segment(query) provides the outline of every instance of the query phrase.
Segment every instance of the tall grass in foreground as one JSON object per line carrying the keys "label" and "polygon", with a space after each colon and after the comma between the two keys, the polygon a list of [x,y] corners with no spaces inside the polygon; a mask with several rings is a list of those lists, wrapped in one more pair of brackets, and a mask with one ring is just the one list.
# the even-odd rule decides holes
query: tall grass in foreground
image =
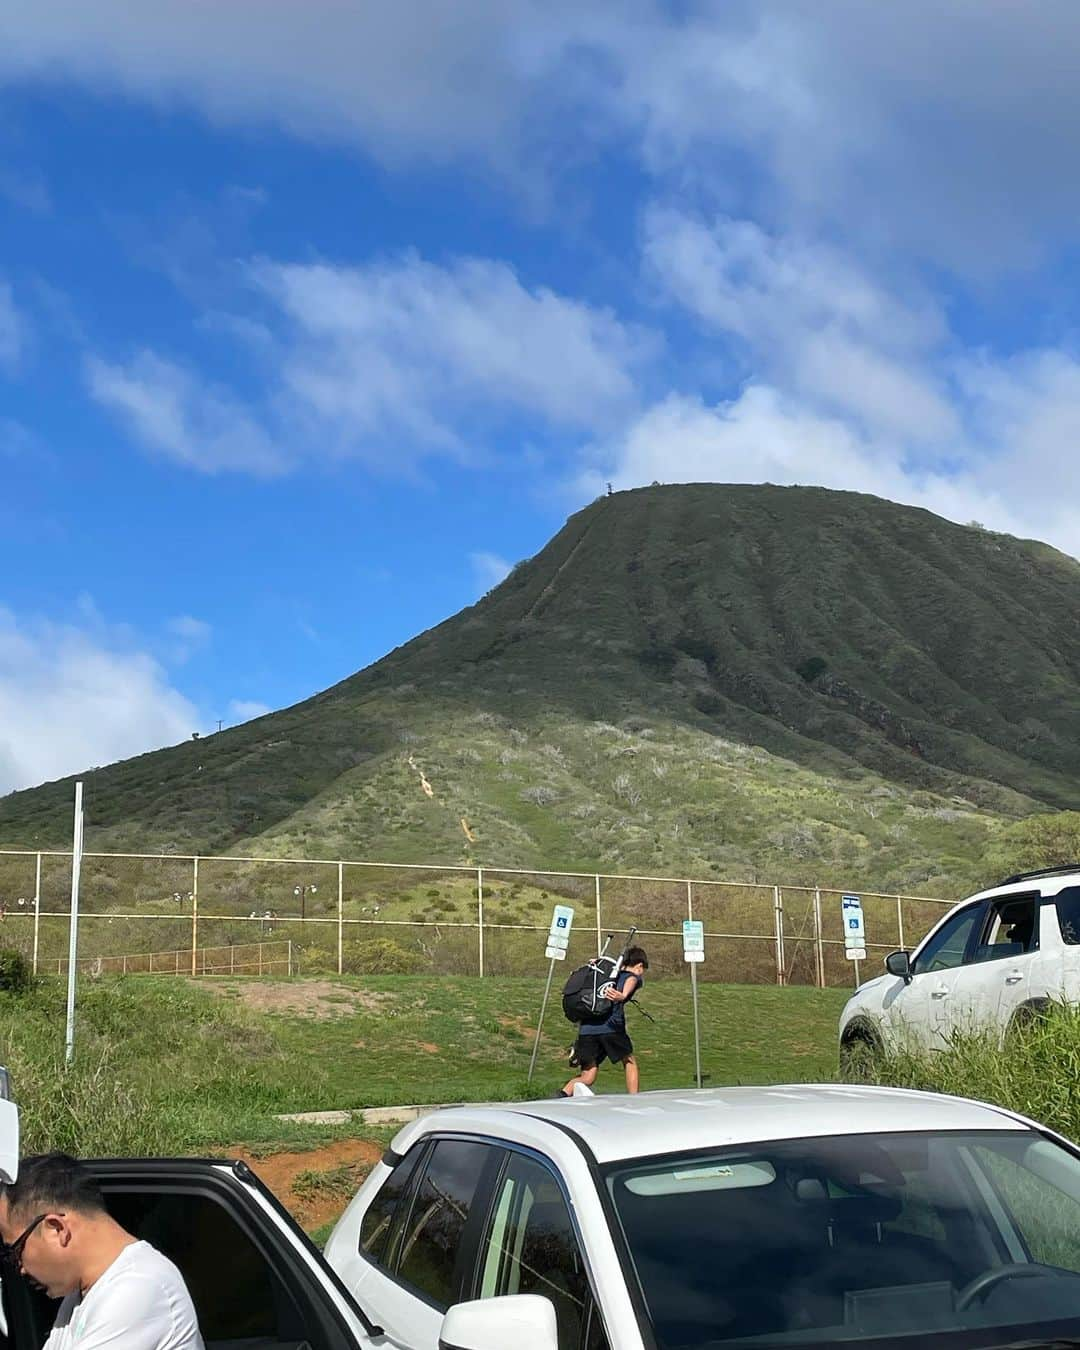
{"label": "tall grass in foreground", "polygon": [[0,994],[0,1062],[7,1065],[20,1111],[23,1154],[61,1148],[87,1157],[186,1152],[222,1135],[223,1129],[251,1112],[268,1113],[282,1108],[259,1080],[256,1062],[280,1053],[271,1038],[239,1010],[180,983],[86,982],[79,994],[75,1064],[67,1070],[64,1063],[64,991],[60,983],[42,982],[26,995]]}
{"label": "tall grass in foreground", "polygon": [[1080,1007],[1055,1005],[1044,1015],[1037,1016],[1010,1033],[1002,1049],[995,1034],[957,1034],[945,1051],[925,1053],[903,1051],[889,1056],[877,1066],[874,1076],[881,1084],[947,1093],[991,1102],[1035,1119],[1074,1140],[1080,1140]]}

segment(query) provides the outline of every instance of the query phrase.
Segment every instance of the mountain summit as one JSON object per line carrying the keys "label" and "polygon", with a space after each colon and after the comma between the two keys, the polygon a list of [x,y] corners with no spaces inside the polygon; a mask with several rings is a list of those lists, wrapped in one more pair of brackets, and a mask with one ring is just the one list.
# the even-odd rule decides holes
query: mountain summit
{"label": "mountain summit", "polygon": [[[477,603],[332,688],[296,706],[221,733],[87,773],[87,847],[185,851],[296,850],[303,854],[558,866],[744,867],[802,859],[847,875],[871,866],[882,887],[933,875],[921,850],[969,855],[1000,819],[1076,803],[1080,792],[1080,564],[1046,545],[947,522],[930,513],[855,493],[765,486],[656,486],[603,497],[573,516],[547,546]],[[68,779],[0,799],[0,839],[26,846],[63,845],[69,835],[71,788]]]}

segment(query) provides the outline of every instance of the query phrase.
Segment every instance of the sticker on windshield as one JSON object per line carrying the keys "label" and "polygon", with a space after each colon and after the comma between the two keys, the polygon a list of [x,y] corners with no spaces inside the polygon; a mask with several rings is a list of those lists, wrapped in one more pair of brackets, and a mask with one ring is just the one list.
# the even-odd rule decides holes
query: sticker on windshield
{"label": "sticker on windshield", "polygon": [[625,1184],[630,1193],[645,1196],[655,1196],[730,1189],[742,1189],[767,1185],[776,1179],[776,1171],[767,1160],[726,1164],[712,1163],[627,1177]]}

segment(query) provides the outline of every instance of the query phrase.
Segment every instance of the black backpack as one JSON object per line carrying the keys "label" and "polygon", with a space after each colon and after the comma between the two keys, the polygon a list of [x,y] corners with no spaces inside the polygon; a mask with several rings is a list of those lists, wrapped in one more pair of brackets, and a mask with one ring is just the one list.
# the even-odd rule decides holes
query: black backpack
{"label": "black backpack", "polygon": [[605,1021],[615,1005],[604,993],[615,982],[621,962],[614,958],[601,955],[572,972],[565,983],[562,994],[563,1011],[569,1021],[576,1024]]}

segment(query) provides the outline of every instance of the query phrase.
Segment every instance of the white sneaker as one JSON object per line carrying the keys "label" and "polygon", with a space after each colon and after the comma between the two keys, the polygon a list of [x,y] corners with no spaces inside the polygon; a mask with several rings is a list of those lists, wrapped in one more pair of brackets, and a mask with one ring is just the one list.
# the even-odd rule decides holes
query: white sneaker
{"label": "white sneaker", "polygon": [[582,1083],[575,1083],[572,1093],[573,1098],[586,1097],[592,1097],[596,1094],[586,1085]]}

